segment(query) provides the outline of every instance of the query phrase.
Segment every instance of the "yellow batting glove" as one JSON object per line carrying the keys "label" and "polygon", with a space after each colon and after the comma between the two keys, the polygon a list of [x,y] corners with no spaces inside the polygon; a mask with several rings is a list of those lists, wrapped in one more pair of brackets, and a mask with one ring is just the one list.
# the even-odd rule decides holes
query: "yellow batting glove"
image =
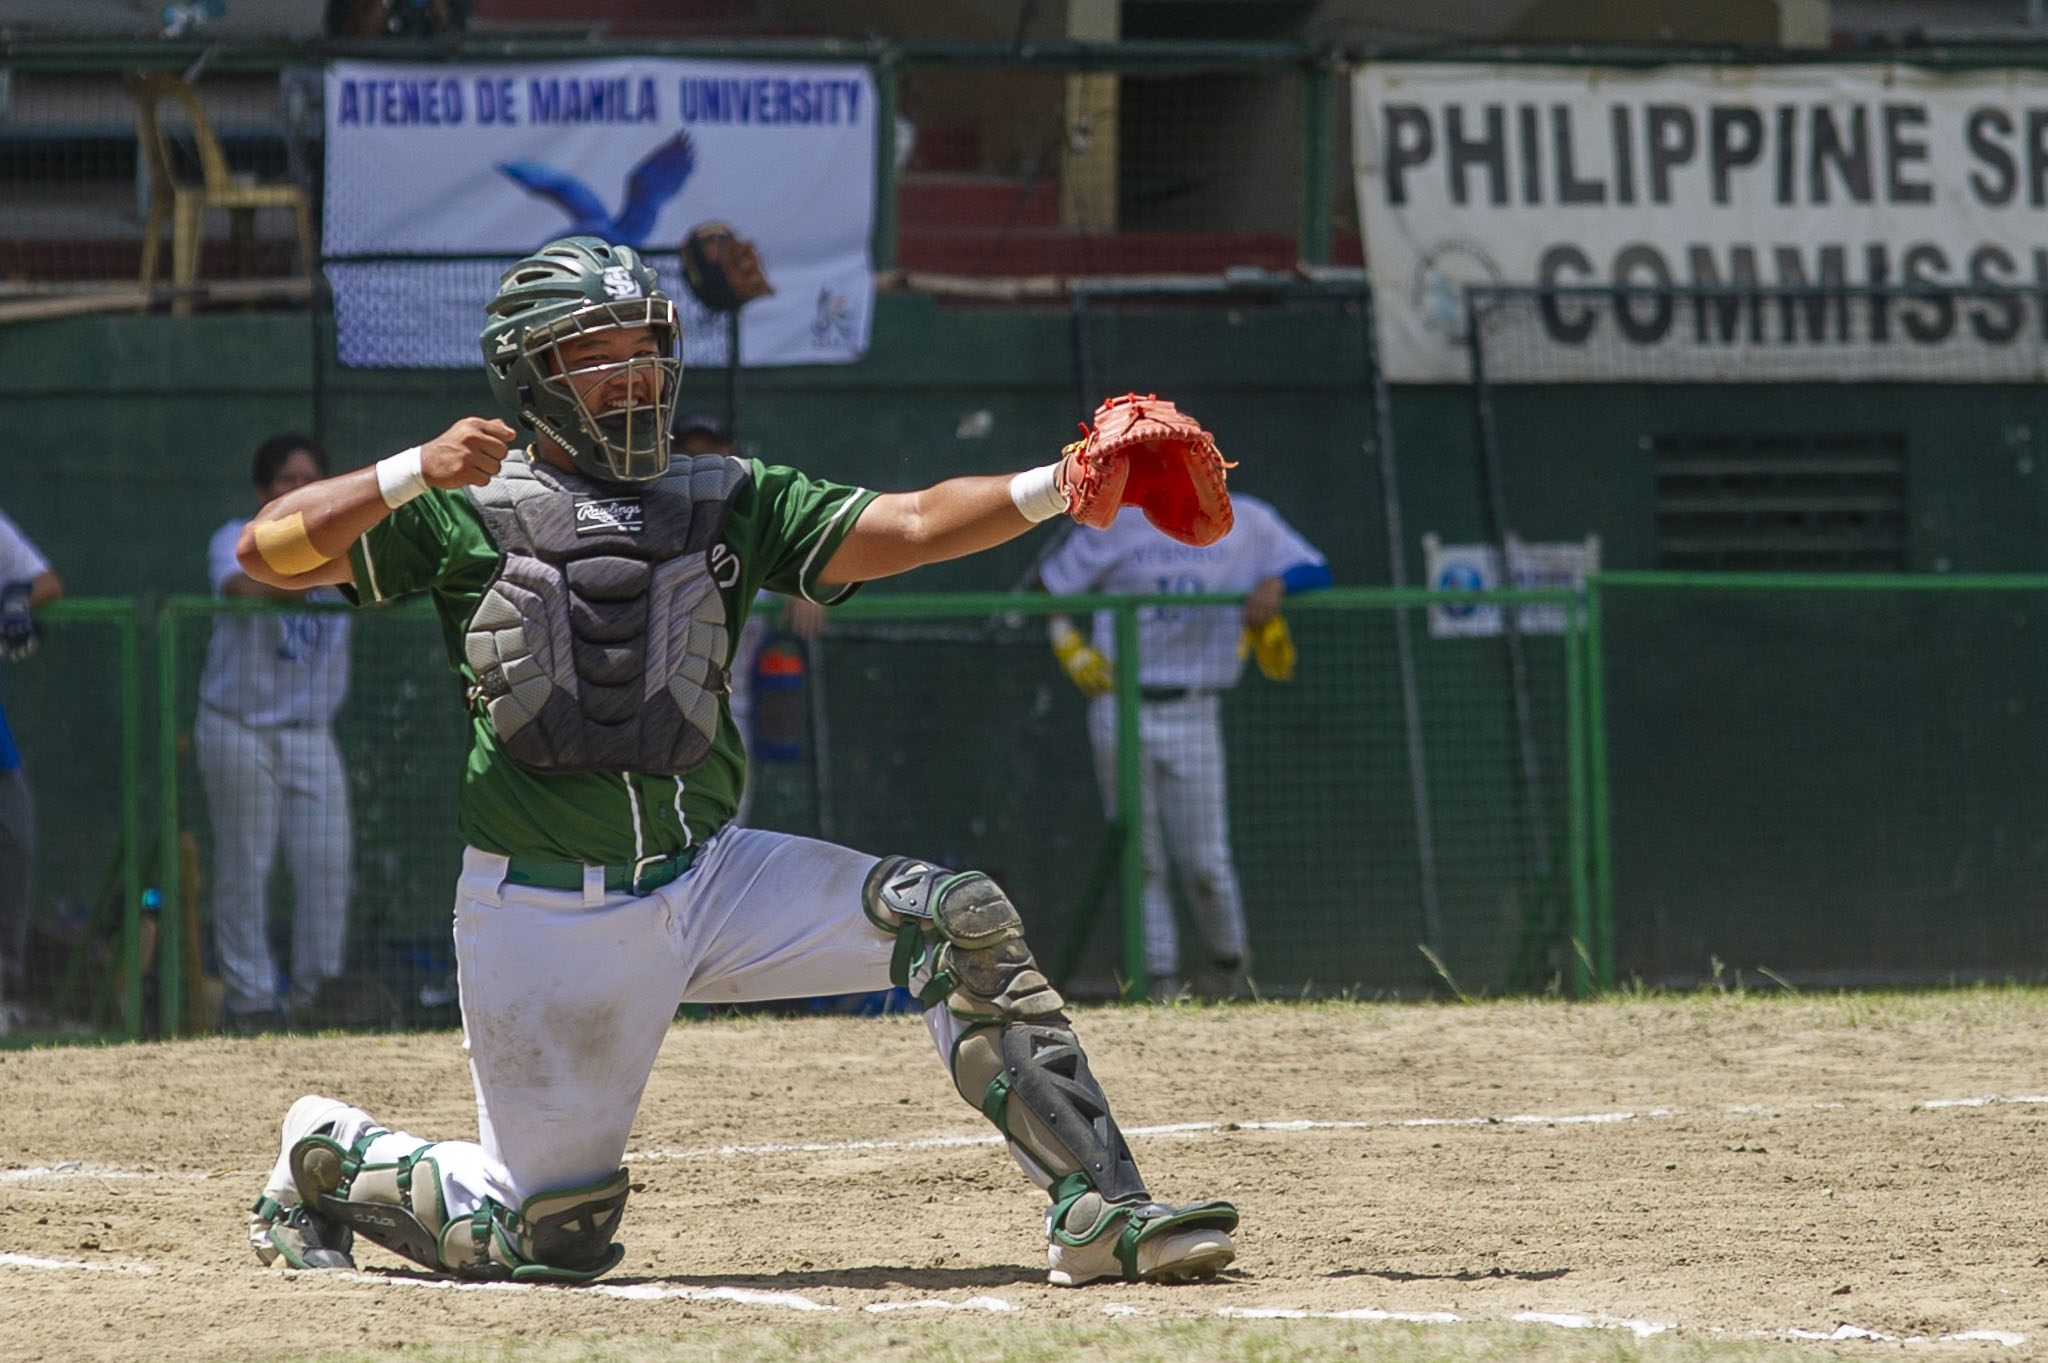
{"label": "yellow batting glove", "polygon": [[1050,635],[1053,649],[1061,667],[1084,695],[1092,697],[1107,693],[1115,687],[1113,665],[1102,654],[1087,643],[1070,622],[1058,621],[1051,626]]}
{"label": "yellow batting glove", "polygon": [[1254,658],[1261,673],[1270,680],[1280,682],[1291,680],[1299,657],[1283,616],[1275,615],[1259,628],[1247,628],[1239,641],[1239,660],[1249,655]]}

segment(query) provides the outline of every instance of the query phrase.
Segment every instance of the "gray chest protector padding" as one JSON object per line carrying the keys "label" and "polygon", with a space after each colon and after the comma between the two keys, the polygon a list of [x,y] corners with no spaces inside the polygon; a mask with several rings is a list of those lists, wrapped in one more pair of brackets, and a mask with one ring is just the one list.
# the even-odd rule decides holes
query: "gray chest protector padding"
{"label": "gray chest protector padding", "polygon": [[467,626],[464,649],[495,732],[507,755],[526,769],[544,772],[633,771],[681,776],[703,764],[717,731],[730,642],[725,609],[708,562],[735,493],[749,475],[746,464],[723,455],[680,459],[662,479],[630,488],[598,483],[514,454],[486,486],[468,491],[504,559]]}

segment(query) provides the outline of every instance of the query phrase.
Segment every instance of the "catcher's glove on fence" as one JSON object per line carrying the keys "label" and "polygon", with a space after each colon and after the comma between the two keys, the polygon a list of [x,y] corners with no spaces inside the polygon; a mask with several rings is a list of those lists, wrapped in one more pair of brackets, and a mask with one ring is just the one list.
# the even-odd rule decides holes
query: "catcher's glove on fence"
{"label": "catcher's glove on fence", "polygon": [[1223,459],[1211,435],[1194,419],[1156,396],[1131,393],[1103,401],[1083,439],[1065,447],[1060,473],[1069,515],[1079,523],[1099,529],[1110,526],[1122,506],[1136,505],[1157,529],[1180,542],[1199,547],[1212,544],[1229,533],[1234,520],[1223,472],[1233,465]]}
{"label": "catcher's glove on fence", "polygon": [[748,301],[774,293],[765,275],[755,243],[740,237],[724,222],[708,222],[695,227],[683,241],[680,253],[686,283],[693,295],[710,311],[721,313],[736,311]]}

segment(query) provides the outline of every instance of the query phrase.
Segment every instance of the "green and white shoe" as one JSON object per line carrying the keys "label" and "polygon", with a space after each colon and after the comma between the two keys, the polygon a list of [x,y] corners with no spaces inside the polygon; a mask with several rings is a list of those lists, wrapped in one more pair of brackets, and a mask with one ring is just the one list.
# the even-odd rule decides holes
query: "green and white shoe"
{"label": "green and white shoe", "polygon": [[1054,1187],[1055,1202],[1046,1215],[1051,1284],[1076,1287],[1103,1278],[1124,1282],[1186,1282],[1212,1277],[1235,1260],[1236,1248],[1230,1234],[1238,1224],[1237,1210],[1227,1202],[1211,1201],[1180,1208],[1157,1202],[1111,1203],[1075,1176]]}
{"label": "green and white shoe", "polygon": [[248,1233],[252,1248],[265,1266],[282,1259],[285,1266],[296,1269],[354,1268],[352,1230],[306,1207],[292,1177],[288,1155],[296,1143],[309,1135],[330,1134],[353,1111],[347,1104],[314,1094],[299,1098],[288,1111],[282,1125],[280,1157],[268,1181],[251,1208]]}

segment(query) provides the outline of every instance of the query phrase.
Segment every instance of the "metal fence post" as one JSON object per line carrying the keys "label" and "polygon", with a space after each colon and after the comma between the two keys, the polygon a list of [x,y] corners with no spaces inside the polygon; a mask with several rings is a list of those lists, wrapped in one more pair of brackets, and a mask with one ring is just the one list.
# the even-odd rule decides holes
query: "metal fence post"
{"label": "metal fence post", "polygon": [[123,868],[123,1016],[130,1039],[142,1031],[143,997],[143,967],[141,947],[141,914],[143,890],[141,859],[141,759],[142,697],[139,612],[135,601],[126,601],[118,618],[121,636],[122,839],[128,851]]}
{"label": "metal fence post", "polygon": [[1115,701],[1117,709],[1117,813],[1126,833],[1121,851],[1121,913],[1124,979],[1122,994],[1127,1002],[1146,998],[1150,982],[1145,950],[1143,921],[1145,816],[1141,783],[1139,711],[1140,697],[1137,607],[1120,603],[1114,615],[1117,646],[1115,664]]}
{"label": "metal fence post", "polygon": [[1589,874],[1588,787],[1586,655],[1589,632],[1584,603],[1575,603],[1567,608],[1568,634],[1566,642],[1566,733],[1568,796],[1567,840],[1570,913],[1569,958],[1566,965],[1571,997],[1586,998],[1593,990],[1591,962],[1592,918],[1588,879]]}
{"label": "metal fence post", "polygon": [[159,886],[157,960],[159,1022],[161,1034],[168,1039],[182,1032],[182,937],[183,915],[180,857],[177,745],[177,613],[175,603],[167,600],[158,607],[156,646],[158,717]]}
{"label": "metal fence post", "polygon": [[1612,989],[1615,983],[1614,964],[1611,840],[1604,680],[1604,642],[1602,626],[1602,576],[1596,573],[1587,579],[1586,679],[1588,787],[1591,841],[1591,939],[1586,945],[1593,955],[1595,985],[1601,989]]}
{"label": "metal fence post", "polygon": [[1303,99],[1302,155],[1297,256],[1302,263],[1321,265],[1329,263],[1331,251],[1331,226],[1329,172],[1333,143],[1334,101],[1332,97],[1334,82],[1330,66],[1319,60],[1304,70],[1302,83]]}

